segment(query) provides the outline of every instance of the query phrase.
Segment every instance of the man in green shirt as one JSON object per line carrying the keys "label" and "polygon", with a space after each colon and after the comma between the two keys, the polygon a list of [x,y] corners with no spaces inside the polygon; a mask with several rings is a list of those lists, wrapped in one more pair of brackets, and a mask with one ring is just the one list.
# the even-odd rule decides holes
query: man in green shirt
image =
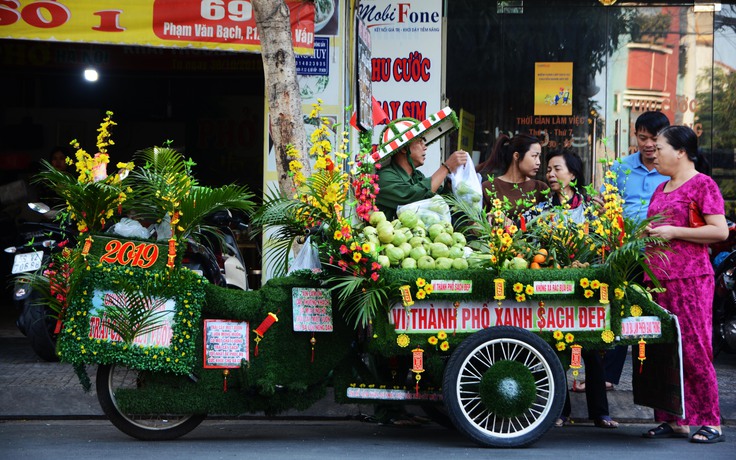
{"label": "man in green shirt", "polygon": [[[452,130],[442,126],[440,121],[430,124],[433,118],[445,112],[441,111],[423,122],[409,118],[399,119],[389,124],[382,134],[383,142],[379,149],[381,166],[378,172],[379,178],[379,192],[375,203],[390,221],[396,218],[396,210],[398,206],[429,198],[442,191],[443,184],[448,175],[468,161],[468,153],[463,151],[453,152],[429,178],[417,169],[425,163],[427,146]],[[454,113],[447,108],[448,118],[454,117]],[[390,163],[386,164],[388,158],[390,158]]]}

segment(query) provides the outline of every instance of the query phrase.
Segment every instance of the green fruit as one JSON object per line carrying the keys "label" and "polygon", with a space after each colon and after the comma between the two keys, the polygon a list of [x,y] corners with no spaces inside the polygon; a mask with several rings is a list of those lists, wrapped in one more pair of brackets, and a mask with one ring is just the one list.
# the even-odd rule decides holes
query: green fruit
{"label": "green fruit", "polygon": [[392,266],[393,265],[398,265],[404,258],[404,253],[402,249],[398,247],[391,247],[386,250],[386,254]]}
{"label": "green fruit", "polygon": [[449,258],[445,257],[438,257],[435,261],[436,264],[436,268],[439,269],[448,270],[452,268],[453,261]]}
{"label": "green fruit", "polygon": [[394,230],[390,222],[385,221],[381,223],[376,227],[379,241],[384,244],[389,243],[393,240],[394,234]]}
{"label": "green fruit", "polygon": [[429,230],[429,235],[430,239],[434,241],[435,238],[441,233],[445,231],[445,229],[443,225],[439,223],[437,223],[430,226],[428,232]]}
{"label": "green fruit", "polygon": [[442,223],[444,227],[444,229],[448,234],[452,235],[454,231],[453,227],[450,221],[443,221]]}
{"label": "green fruit", "polygon": [[418,236],[414,236],[408,241],[411,246],[413,247],[417,247],[421,246],[424,241],[424,238]]}
{"label": "green fruit", "polygon": [[452,235],[448,233],[444,232],[443,232],[439,234],[433,239],[434,244],[435,243],[442,243],[449,247],[453,245],[454,241]]}
{"label": "green fruit", "polygon": [[529,264],[528,261],[520,257],[513,257],[509,263],[509,268],[518,270],[521,269],[527,269]]}
{"label": "green fruit", "polygon": [[385,255],[380,255],[377,257],[377,261],[383,268],[387,268],[391,266],[389,258]]}
{"label": "green fruit", "polygon": [[458,244],[464,247],[467,243],[465,236],[461,233],[457,232],[453,232],[452,235],[453,240],[455,244]]}
{"label": "green fruit", "polygon": [[404,252],[404,257],[408,257],[410,253],[413,248],[409,243],[406,242],[399,245],[400,249]]}
{"label": "green fruit", "polygon": [[427,251],[422,246],[418,246],[411,249],[409,256],[410,257],[415,260],[419,260],[422,257],[427,255]]}
{"label": "green fruit", "polygon": [[469,266],[467,260],[463,258],[457,258],[452,261],[452,268],[455,269],[467,269]]}
{"label": "green fruit", "polygon": [[407,241],[406,234],[403,232],[399,231],[395,231],[391,243],[395,245],[395,246],[399,246]]}
{"label": "green fruit", "polygon": [[404,227],[413,228],[416,226],[419,219],[417,215],[414,211],[410,210],[405,210],[399,214],[398,217],[400,221]]}
{"label": "green fruit", "polygon": [[377,231],[375,227],[371,226],[365,226],[362,231],[363,234],[368,237],[372,235],[377,235]]}
{"label": "green fruit", "polygon": [[449,257],[449,248],[445,244],[441,243],[431,243],[429,254],[434,258],[445,257]]}
{"label": "green fruit", "polygon": [[454,246],[449,249],[449,258],[453,259],[462,258],[464,255],[464,251],[462,247],[456,246]]}
{"label": "green fruit", "polygon": [[412,230],[412,234],[415,236],[424,237],[427,235],[426,229],[422,227],[418,227]]}
{"label": "green fruit", "polygon": [[369,220],[370,224],[373,226],[378,226],[381,222],[385,222],[387,220],[385,215],[383,212],[379,211],[378,212],[374,212],[370,215]]}
{"label": "green fruit", "polygon": [[432,257],[428,256],[424,256],[417,260],[417,268],[421,270],[424,270],[435,269],[435,261]]}
{"label": "green fruit", "polygon": [[401,267],[405,269],[413,269],[417,268],[417,262],[415,259],[411,258],[405,258],[401,263]]}

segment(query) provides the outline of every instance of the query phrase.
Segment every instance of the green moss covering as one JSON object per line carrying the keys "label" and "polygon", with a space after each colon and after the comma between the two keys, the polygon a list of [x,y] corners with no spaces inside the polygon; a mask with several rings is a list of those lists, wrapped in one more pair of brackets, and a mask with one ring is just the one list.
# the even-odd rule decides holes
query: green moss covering
{"label": "green moss covering", "polygon": [[526,366],[519,362],[511,360],[503,360],[495,363],[483,374],[479,387],[480,398],[489,411],[501,417],[508,418],[519,416],[529,409],[536,399],[536,386],[534,377]]}

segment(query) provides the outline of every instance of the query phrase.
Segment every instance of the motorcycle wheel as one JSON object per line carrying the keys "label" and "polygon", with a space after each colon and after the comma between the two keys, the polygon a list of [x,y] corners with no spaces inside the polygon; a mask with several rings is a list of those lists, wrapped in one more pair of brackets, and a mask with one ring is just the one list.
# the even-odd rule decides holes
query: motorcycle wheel
{"label": "motorcycle wheel", "polygon": [[25,301],[21,315],[23,316],[24,328],[26,335],[30,341],[32,349],[42,359],[49,362],[58,362],[59,358],[56,352],[56,341],[57,337],[54,333],[56,323],[56,319],[50,316],[49,311],[43,304],[39,304],[39,295],[34,291]]}
{"label": "motorcycle wheel", "polygon": [[713,302],[713,316],[712,320],[713,324],[712,338],[713,352],[713,356],[716,357],[720,351],[724,351],[730,354],[736,353],[736,349],[730,346],[725,337],[725,329],[730,321],[729,317],[731,312],[736,311],[736,307],[729,298],[726,298],[715,295]]}
{"label": "motorcycle wheel", "polygon": [[[553,424],[562,411],[566,395],[566,381],[563,367],[550,345],[531,332],[514,327],[500,326],[482,330],[465,339],[452,354],[445,369],[443,384],[443,399],[451,420],[459,431],[480,445],[487,447],[526,447],[537,441]],[[531,405],[518,415],[504,416],[495,413],[487,406],[481,391],[486,373],[496,364],[504,361],[514,361],[516,368],[527,368],[522,374],[534,381]]]}
{"label": "motorcycle wheel", "polygon": [[[103,411],[116,428],[132,437],[142,440],[171,440],[182,436],[193,430],[205,419],[207,415],[195,414],[189,414],[125,413],[120,409],[116,396],[117,391],[123,389],[135,389],[145,387],[147,376],[151,372],[134,370],[123,366],[112,364],[114,365],[98,365],[96,387],[98,399]],[[188,383],[188,377],[182,376],[183,385]]]}

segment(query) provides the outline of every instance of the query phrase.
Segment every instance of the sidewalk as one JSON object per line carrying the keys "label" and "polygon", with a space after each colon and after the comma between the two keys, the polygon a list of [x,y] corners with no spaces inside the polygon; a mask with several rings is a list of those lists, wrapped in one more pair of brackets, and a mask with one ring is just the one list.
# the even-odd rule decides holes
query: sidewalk
{"label": "sidewalk", "polygon": [[[0,320],[0,415],[0,419],[45,418],[74,418],[105,417],[98,404],[94,388],[95,367],[91,365],[88,371],[92,380],[92,390],[88,393],[84,392],[70,364],[48,363],[36,357],[26,339],[4,315]],[[619,385],[608,393],[611,416],[620,422],[639,423],[648,423],[654,419],[651,409],[633,404],[631,381],[632,366],[629,357]],[[736,425],[736,355],[721,353],[715,360],[719,383],[721,414],[725,425]],[[361,404],[341,405],[334,403],[333,396],[329,395],[306,411],[290,411],[281,415],[289,417],[322,418],[355,418],[362,414],[372,414],[373,405]],[[574,420],[586,421],[587,413],[584,393],[571,393],[572,415]],[[569,382],[573,378],[568,374]]]}

